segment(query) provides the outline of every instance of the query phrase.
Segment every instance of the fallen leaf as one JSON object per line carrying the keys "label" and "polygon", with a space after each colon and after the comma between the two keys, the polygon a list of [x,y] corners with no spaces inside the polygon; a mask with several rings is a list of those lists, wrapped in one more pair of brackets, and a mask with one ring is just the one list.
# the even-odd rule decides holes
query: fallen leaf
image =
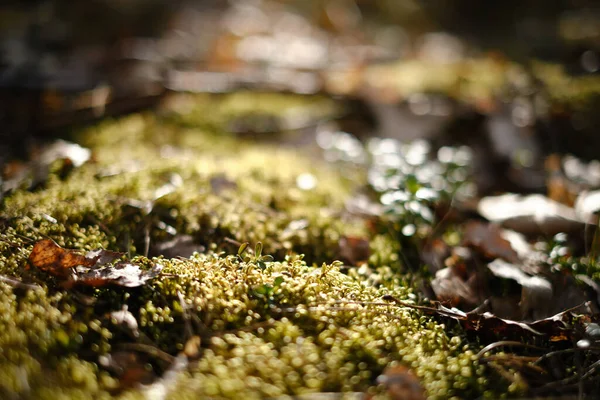
{"label": "fallen leaf", "polygon": [[32,151],[30,159],[27,163],[11,162],[3,169],[2,174],[5,180],[2,185],[2,193],[6,193],[26,185],[30,188],[37,186],[46,181],[50,171],[50,167],[55,161],[64,160],[67,162],[69,167],[79,167],[89,161],[92,155],[92,151],[77,144],[61,140],[57,140],[50,144],[36,149]]}
{"label": "fallen leaf", "polygon": [[507,194],[503,195],[486,197],[480,200],[477,208],[479,213],[491,222],[500,223],[503,227],[527,234],[538,234],[553,235],[560,232],[580,232],[585,226],[585,222],[578,217],[574,209],[538,194],[523,196],[515,194]]}
{"label": "fallen leaf", "polygon": [[594,216],[597,215],[600,210],[600,190],[596,190],[594,191],[585,191],[579,194],[575,202],[574,208],[578,216],[585,221],[589,221],[593,220]]}
{"label": "fallen leaf", "polygon": [[444,241],[440,239],[435,238],[428,241],[424,244],[423,249],[421,253],[421,258],[424,264],[429,266],[431,272],[434,273],[444,268],[444,260],[450,256],[450,247]]}
{"label": "fallen leaf", "polygon": [[509,242],[511,247],[517,254],[519,258],[523,260],[532,258],[538,255],[528,241],[524,235],[518,232],[512,230],[506,229],[500,229],[500,233],[501,237]]}
{"label": "fallen leaf", "polygon": [[92,266],[97,263],[98,258],[89,258],[73,251],[64,249],[50,239],[44,239],[36,243],[33,248],[28,260],[30,265],[58,277],[65,278],[72,274],[73,270],[76,266]]}
{"label": "fallen leaf", "polygon": [[509,262],[515,263],[519,261],[519,256],[515,250],[511,247],[511,243],[502,236],[502,231],[497,225],[476,221],[472,221],[466,224],[463,240],[463,245],[471,247],[477,250],[488,258],[501,258]]}
{"label": "fallen leaf", "polygon": [[431,315],[437,315],[443,318],[450,318],[459,322],[466,331],[474,331],[482,341],[491,341],[511,339],[527,341],[529,340],[544,339],[555,341],[565,340],[570,341],[579,336],[588,324],[590,318],[598,319],[598,314],[594,314],[589,302],[577,306],[547,318],[527,323],[508,319],[499,318],[490,312],[481,313],[476,310],[466,313],[454,307],[448,308],[438,302],[432,307],[417,305],[397,299],[392,296],[386,295],[382,299],[392,301],[402,307],[412,308]]}
{"label": "fallen leaf", "polygon": [[505,279],[510,279],[516,281],[521,287],[521,299],[520,303],[521,319],[539,319],[547,316],[553,299],[553,288],[551,283],[545,278],[538,276],[530,276],[525,273],[517,266],[500,259],[497,259],[487,265],[488,269],[492,272],[494,276]]}
{"label": "fallen leaf", "polygon": [[436,272],[435,277],[431,282],[431,286],[438,300],[453,306],[458,306],[463,305],[470,308],[477,306],[480,302],[478,297],[472,286],[471,282],[465,280],[452,268],[445,268]]}
{"label": "fallen leaf", "polygon": [[487,288],[484,279],[477,266],[476,254],[469,248],[459,246],[452,249],[452,255],[444,260],[444,264],[446,267],[436,272],[435,277],[430,284],[438,300],[443,302],[452,306],[459,306],[471,309],[481,304],[486,297],[485,291]]}
{"label": "fallen leaf", "polygon": [[100,249],[89,252],[84,256],[73,250],[64,249],[49,238],[36,242],[28,260],[30,266],[49,273],[61,279],[63,286],[68,288],[78,285],[97,287],[111,285],[125,287],[136,287],[144,285],[147,281],[156,277],[160,272],[162,266],[156,265],[150,270],[142,270],[139,266],[127,261],[122,261],[112,265],[108,265],[119,258],[124,254]]}
{"label": "fallen leaf", "polygon": [[112,266],[108,266],[96,269],[92,268],[85,270],[80,269],[76,275],[72,279],[65,283],[65,287],[71,287],[77,285],[96,287],[101,287],[111,285],[132,288],[142,286],[148,281],[158,276],[163,266],[157,265],[151,270],[143,270],[137,265],[126,262],[120,262]]}

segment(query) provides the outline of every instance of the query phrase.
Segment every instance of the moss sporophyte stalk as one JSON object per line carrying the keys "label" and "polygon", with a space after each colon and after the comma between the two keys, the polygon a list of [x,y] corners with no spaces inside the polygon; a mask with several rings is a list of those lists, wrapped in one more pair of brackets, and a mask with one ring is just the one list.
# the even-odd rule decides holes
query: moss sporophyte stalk
{"label": "moss sporophyte stalk", "polygon": [[[294,150],[263,143],[236,142],[222,132],[218,122],[197,123],[198,114],[165,118],[141,114],[103,123],[76,134],[74,140],[92,150],[92,160],[65,174],[59,158],[37,190],[17,189],[4,198],[0,226],[0,330],[0,398],[143,398],[145,390],[168,373],[178,355],[188,354],[188,364],[167,387],[166,398],[265,398],[321,392],[362,392],[385,397],[385,387],[376,380],[387,367],[402,366],[411,370],[430,398],[479,397],[502,386],[488,382],[473,350],[460,337],[448,334],[444,326],[419,311],[381,300],[386,295],[412,303],[416,299],[407,283],[403,261],[399,232],[376,229],[362,218],[347,214],[345,203],[357,186],[341,176],[339,169]],[[34,244],[48,238],[62,248],[85,252],[100,249],[122,252],[120,257],[145,272],[160,264],[160,274],[137,287],[107,286],[63,286],[60,278],[27,264]],[[359,267],[339,264],[341,237],[368,238],[368,255]],[[424,217],[424,206],[406,206],[395,199],[389,207],[404,207],[418,229]],[[407,190],[417,205],[422,185],[417,181],[411,186],[385,189],[389,194]],[[311,99],[282,96],[282,104],[311,105]],[[298,177],[306,173],[314,177],[310,190],[298,186]],[[164,256],[165,248],[177,253],[189,252],[184,256]]]}

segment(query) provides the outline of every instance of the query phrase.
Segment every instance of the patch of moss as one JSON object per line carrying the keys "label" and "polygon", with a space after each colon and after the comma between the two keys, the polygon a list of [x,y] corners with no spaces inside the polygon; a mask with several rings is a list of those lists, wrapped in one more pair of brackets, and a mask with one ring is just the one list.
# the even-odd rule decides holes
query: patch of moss
{"label": "patch of moss", "polygon": [[[519,87],[531,80],[527,75],[523,66],[516,63],[500,61],[491,57],[468,59],[450,63],[434,63],[417,60],[400,61],[393,64],[371,67],[365,75],[366,82],[375,88],[386,90],[393,88],[402,98],[417,93],[441,93],[469,104],[485,103],[491,101],[511,87]],[[596,76],[571,76],[559,65],[540,62],[533,62],[532,72],[535,78],[543,82],[552,102],[569,105],[577,108],[600,94],[600,79]]]}
{"label": "patch of moss", "polygon": [[[360,391],[382,393],[375,379],[388,365],[399,363],[412,367],[431,398],[470,397],[483,394],[494,385],[486,381],[472,351],[457,337],[448,337],[443,326],[411,309],[394,306],[368,305],[388,294],[411,302],[413,297],[399,274],[398,245],[392,234],[380,233],[371,240],[370,272],[360,268],[343,274],[335,262],[341,235],[368,237],[370,231],[362,219],[348,217],[343,205],[353,188],[335,170],[311,157],[269,145],[246,143],[234,148],[232,138],[216,136],[202,128],[148,115],[138,115],[102,124],[81,134],[80,140],[94,150],[94,160],[65,176],[53,172],[37,191],[18,190],[4,200],[0,236],[0,274],[32,284],[34,288],[0,282],[0,393],[6,398],[101,398],[115,392],[124,378],[99,361],[117,353],[136,354],[144,371],[160,376],[168,367],[163,355],[178,355],[192,337],[200,338],[199,358],[180,376],[170,398],[241,397],[257,398],[324,391]],[[83,250],[102,248],[127,252],[140,265],[162,264],[162,275],[143,287],[134,289],[112,288],[66,290],[45,273],[27,268],[27,258],[35,241],[49,236],[61,246]],[[185,233],[206,250],[187,259],[144,258],[145,242],[160,243]],[[237,256],[235,242],[264,242],[264,253],[273,255],[276,261],[260,262],[253,255]],[[112,316],[125,306],[137,322],[137,335]],[[134,388],[120,393],[125,398],[135,397],[141,392]],[[298,182],[301,176],[310,177],[310,188]]]}

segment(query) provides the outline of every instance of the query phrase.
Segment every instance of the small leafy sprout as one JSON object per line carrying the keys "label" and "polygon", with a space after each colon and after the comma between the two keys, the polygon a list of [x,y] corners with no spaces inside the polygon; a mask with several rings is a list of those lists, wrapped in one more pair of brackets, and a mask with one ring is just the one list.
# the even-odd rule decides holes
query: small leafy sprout
{"label": "small leafy sprout", "polygon": [[241,258],[247,249],[249,244],[248,242],[245,242],[240,245],[240,246],[237,253],[238,257],[240,257]]}
{"label": "small leafy sprout", "polygon": [[266,269],[266,262],[269,262],[273,261],[273,257],[270,255],[262,255],[263,246],[262,242],[257,242],[255,246],[254,255],[254,263],[262,269]]}
{"label": "small leafy sprout", "polygon": [[258,259],[261,257],[262,253],[263,246],[262,242],[257,242],[255,246],[255,258]]}
{"label": "small leafy sprout", "polygon": [[254,249],[252,256],[244,257],[244,252],[245,254],[248,250],[251,254],[253,251],[248,249],[249,243],[245,242],[239,247],[237,255],[239,259],[243,262],[252,262],[264,270],[266,267],[266,262],[270,262],[274,260],[271,255],[262,255],[263,246],[262,242],[257,242]]}

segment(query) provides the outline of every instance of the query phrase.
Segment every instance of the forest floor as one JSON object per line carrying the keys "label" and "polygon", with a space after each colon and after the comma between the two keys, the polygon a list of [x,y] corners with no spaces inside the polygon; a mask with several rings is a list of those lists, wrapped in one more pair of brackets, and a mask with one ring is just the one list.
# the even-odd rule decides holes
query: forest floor
{"label": "forest floor", "polygon": [[[425,53],[395,61],[352,60],[374,49],[323,38],[286,14],[295,23],[259,34],[262,39],[291,31],[301,43],[328,49],[333,67],[324,69],[317,59],[285,59],[285,51],[251,53],[244,37],[225,33],[208,61],[211,71],[170,71],[160,104],[152,109],[28,139],[25,155],[7,162],[2,173],[0,216],[0,399],[88,399],[285,398],[356,399],[593,398],[600,386],[600,281],[598,221],[600,206],[599,118],[600,80],[596,75],[574,76],[558,65],[537,62],[526,68],[493,54],[432,62]],[[100,115],[112,109],[94,91],[64,98],[46,95],[39,127],[52,126],[62,116],[53,112],[70,104],[73,112]],[[435,55],[452,43],[440,35]]]}

